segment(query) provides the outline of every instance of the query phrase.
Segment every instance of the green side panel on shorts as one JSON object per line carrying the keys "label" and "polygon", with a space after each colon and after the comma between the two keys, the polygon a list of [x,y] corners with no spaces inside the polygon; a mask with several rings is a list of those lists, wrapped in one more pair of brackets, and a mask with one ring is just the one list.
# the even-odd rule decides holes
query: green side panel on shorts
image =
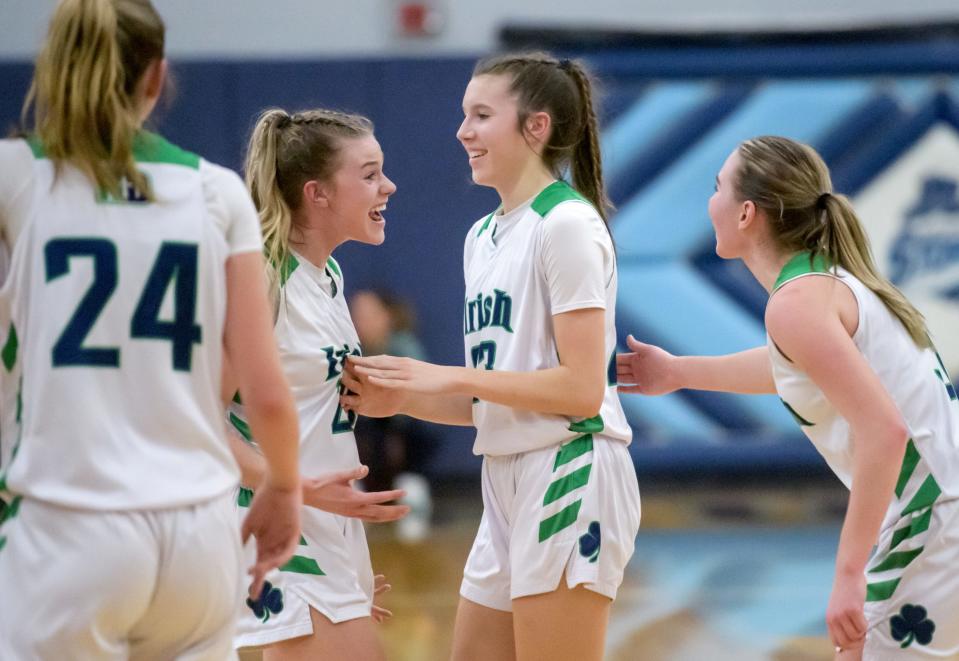
{"label": "green side panel on shorts", "polygon": [[931,507],[921,515],[912,519],[910,525],[895,530],[891,542],[890,549],[894,548],[900,543],[906,539],[913,537],[927,530],[931,521],[932,509]]}
{"label": "green side panel on shorts", "polygon": [[552,482],[549,486],[544,496],[543,505],[548,505],[578,488],[585,486],[588,482],[591,470],[592,464],[588,464],[559,479]]}
{"label": "green side panel on shorts", "polygon": [[7,541],[7,537],[6,536],[2,536],[1,538],[0,536],[0,552],[5,546]]}
{"label": "green side panel on shorts", "polygon": [[237,497],[237,502],[238,506],[243,507],[249,507],[252,501],[254,494],[252,490],[240,486]]}
{"label": "green side panel on shorts", "polygon": [[821,253],[812,253],[807,251],[803,251],[796,254],[785,264],[778,277],[773,288],[773,292],[788,281],[798,276],[810,273],[827,273],[829,268],[825,258]]}
{"label": "green side panel on shorts", "polygon": [[582,195],[566,182],[561,180],[555,182],[540,192],[531,204],[531,209],[543,218],[556,206],[563,202],[571,200],[577,200],[589,203]]}
{"label": "green side panel on shorts", "polygon": [[11,323],[9,334],[0,354],[4,366],[9,373],[16,363],[18,347],[18,338],[15,325]]}
{"label": "green side panel on shorts", "polygon": [[586,453],[592,451],[593,447],[593,442],[592,435],[587,434],[569,442],[561,447],[557,454],[553,469],[554,471],[561,466],[566,464]]}
{"label": "green side panel on shorts", "polygon": [[869,569],[869,573],[873,573],[887,571],[893,569],[899,569],[904,568],[910,564],[918,555],[922,553],[924,547],[920,547],[914,550],[890,553],[879,565]]}
{"label": "green side panel on shorts", "polygon": [[540,522],[539,531],[539,542],[543,542],[551,536],[575,523],[583,500],[579,499],[556,514]]}
{"label": "green side panel on shorts", "polygon": [[568,430],[575,433],[586,434],[592,434],[601,433],[604,429],[604,422],[601,415],[596,415],[596,416],[569,425]]}
{"label": "green side panel on shorts", "polygon": [[248,424],[235,414],[230,411],[229,419],[234,428],[241,434],[246,441],[252,441],[251,431]]}
{"label": "green side panel on shorts", "polygon": [[293,556],[290,561],[281,567],[279,571],[312,575],[324,576],[325,574],[314,559],[301,556]]}
{"label": "green side panel on shorts", "polygon": [[784,400],[780,399],[780,400],[784,406],[796,422],[798,424],[801,426],[815,426],[815,424],[808,421],[800,415]]}
{"label": "green side panel on shorts", "polygon": [[491,222],[495,214],[495,211],[487,217],[477,233],[477,238],[487,229]]}
{"label": "green side panel on shorts", "polygon": [[901,517],[932,505],[941,493],[941,490],[936,481],[933,475],[930,474],[923,483],[905,509],[901,513]]}
{"label": "green side panel on shorts", "polygon": [[891,597],[898,585],[901,579],[897,578],[891,580],[867,584],[866,602],[882,601]]}
{"label": "green side panel on shorts", "polygon": [[920,456],[912,439],[909,439],[906,447],[899,477],[895,489],[896,498],[901,498],[904,489],[920,460]]}

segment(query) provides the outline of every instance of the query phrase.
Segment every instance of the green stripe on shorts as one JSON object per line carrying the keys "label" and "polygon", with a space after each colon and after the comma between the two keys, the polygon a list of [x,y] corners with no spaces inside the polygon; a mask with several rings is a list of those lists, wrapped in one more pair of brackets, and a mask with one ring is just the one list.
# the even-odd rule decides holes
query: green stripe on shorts
{"label": "green stripe on shorts", "polygon": [[290,561],[281,567],[280,571],[295,573],[321,576],[325,575],[314,559],[302,556],[293,556]]}
{"label": "green stripe on shorts", "polygon": [[899,583],[901,579],[897,578],[891,580],[868,584],[867,587],[866,602],[882,601],[891,597]]}
{"label": "green stripe on shorts", "polygon": [[585,486],[588,482],[591,470],[592,464],[588,464],[565,476],[552,482],[549,486],[544,497],[543,506],[547,505],[578,488]]}
{"label": "green stripe on shorts", "polygon": [[581,499],[566,507],[556,514],[540,522],[539,531],[539,543],[544,541],[553,535],[575,523],[582,503]]}
{"label": "green stripe on shorts", "polygon": [[557,454],[553,469],[554,471],[561,466],[570,462],[593,449],[593,440],[591,434],[587,434],[569,442],[561,447]]}

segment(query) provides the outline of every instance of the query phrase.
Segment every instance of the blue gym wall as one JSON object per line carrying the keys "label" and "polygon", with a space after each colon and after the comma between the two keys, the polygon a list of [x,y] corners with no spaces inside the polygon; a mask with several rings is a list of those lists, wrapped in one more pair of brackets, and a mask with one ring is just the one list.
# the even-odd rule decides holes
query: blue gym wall
{"label": "blue gym wall", "polygon": [[[604,145],[608,183],[619,211],[613,221],[621,268],[618,316],[621,338],[628,332],[677,352],[717,353],[744,349],[764,341],[761,320],[764,295],[738,264],[724,264],[715,259],[706,207],[715,173],[737,141],[760,133],[782,133],[818,147],[833,169],[837,189],[852,194],[862,189],[932,126],[944,124],[959,132],[959,42],[939,40],[921,44],[793,43],[733,47],[719,46],[630,48],[582,53],[604,81]],[[419,318],[419,332],[433,361],[462,364],[462,239],[471,222],[496,206],[496,194],[471,184],[468,165],[454,134],[461,119],[460,99],[474,62],[471,58],[264,61],[173,61],[176,96],[156,117],[156,127],[171,140],[214,161],[239,169],[246,137],[259,110],[273,105],[293,109],[323,106],[363,113],[373,119],[386,156],[386,172],[399,186],[387,212],[387,244],[378,248],[348,245],[336,251],[350,289],[382,285],[413,301]],[[822,464],[774,397],[750,398],[688,392],[660,398],[623,397],[637,436],[632,448],[640,471],[786,468],[819,471]],[[479,464],[470,452],[472,432],[444,427],[444,441],[431,464],[434,474],[470,474]],[[32,70],[28,62],[0,62],[0,127],[13,127]]]}

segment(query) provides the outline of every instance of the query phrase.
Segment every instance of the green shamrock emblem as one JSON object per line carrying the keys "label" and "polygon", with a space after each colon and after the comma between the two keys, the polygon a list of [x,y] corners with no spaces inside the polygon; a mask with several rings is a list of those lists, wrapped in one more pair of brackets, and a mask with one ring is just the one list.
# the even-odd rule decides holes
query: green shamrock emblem
{"label": "green shamrock emblem", "polygon": [[253,611],[254,615],[264,623],[268,621],[271,613],[276,615],[283,610],[283,598],[281,590],[274,587],[269,581],[265,581],[260,596],[256,601],[247,597],[246,605]]}
{"label": "green shamrock emblem", "polygon": [[597,561],[600,552],[601,544],[601,535],[600,524],[597,520],[589,523],[588,532],[579,537],[579,551],[582,556],[588,558],[591,563]]}
{"label": "green shamrock emblem", "polygon": [[905,649],[914,641],[921,645],[927,645],[931,642],[935,628],[935,623],[927,617],[927,611],[923,606],[907,604],[902,607],[900,614],[892,617],[890,621],[892,637],[897,641],[902,641],[900,647]]}

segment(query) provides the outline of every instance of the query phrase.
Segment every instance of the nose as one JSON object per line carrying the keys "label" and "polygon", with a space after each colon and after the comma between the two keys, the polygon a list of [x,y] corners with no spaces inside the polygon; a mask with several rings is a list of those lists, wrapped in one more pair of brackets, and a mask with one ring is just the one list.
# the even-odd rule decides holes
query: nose
{"label": "nose", "polygon": [[395,183],[384,174],[383,179],[383,184],[382,188],[385,195],[389,196],[393,194],[397,189]]}
{"label": "nose", "polygon": [[456,134],[457,139],[461,142],[464,142],[469,139],[473,137],[473,132],[468,125],[468,119],[464,117],[464,119],[457,131]]}

